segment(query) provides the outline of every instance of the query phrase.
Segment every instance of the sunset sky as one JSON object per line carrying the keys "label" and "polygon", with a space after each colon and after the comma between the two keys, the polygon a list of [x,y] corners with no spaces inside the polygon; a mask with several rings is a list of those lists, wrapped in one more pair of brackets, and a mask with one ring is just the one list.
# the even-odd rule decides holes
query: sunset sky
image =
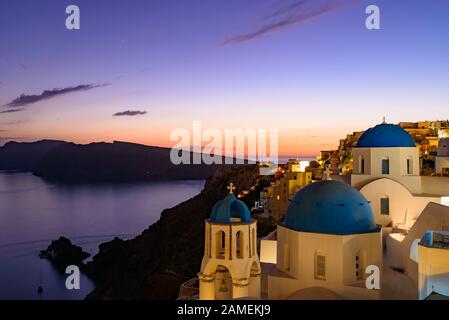
{"label": "sunset sky", "polygon": [[[1,0],[0,5],[0,144],[8,140],[29,141],[43,139],[59,139],[81,143],[119,140],[170,147],[169,135],[176,127],[191,130],[193,120],[201,120],[204,128],[254,128],[279,129],[280,155],[314,155],[323,149],[333,149],[347,133],[365,129],[381,122],[384,115],[388,122],[449,119],[449,1],[445,0],[336,0],[276,0],[184,0],[69,0]],[[70,31],[65,28],[65,7],[70,4],[77,4],[81,11],[81,30]],[[374,3],[381,8],[381,30],[366,30],[365,25],[365,7]]]}

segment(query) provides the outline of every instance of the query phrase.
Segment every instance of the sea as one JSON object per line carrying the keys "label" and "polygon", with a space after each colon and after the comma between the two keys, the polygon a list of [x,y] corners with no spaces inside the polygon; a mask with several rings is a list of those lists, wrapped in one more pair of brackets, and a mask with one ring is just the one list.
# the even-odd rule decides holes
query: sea
{"label": "sea", "polygon": [[[204,185],[204,180],[173,181],[165,182],[72,184],[50,182],[28,173],[16,173],[0,172],[0,300],[16,299],[23,300],[61,300],[84,299],[94,288],[94,282],[81,273],[79,290],[67,290],[66,283],[68,275],[55,269],[50,262],[39,258],[38,254],[54,240],[62,236],[69,238],[75,244],[80,246],[92,256],[97,253],[99,244],[111,240],[115,237],[126,239],[133,238],[158,220],[163,210],[174,206],[200,193]],[[43,290],[41,294],[37,290],[40,285]]]}

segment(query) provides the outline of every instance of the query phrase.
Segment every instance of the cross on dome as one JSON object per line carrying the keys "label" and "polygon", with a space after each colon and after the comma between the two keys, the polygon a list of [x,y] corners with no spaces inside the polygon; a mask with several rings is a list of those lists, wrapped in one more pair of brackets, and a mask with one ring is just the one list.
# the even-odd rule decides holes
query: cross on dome
{"label": "cross on dome", "polygon": [[234,190],[236,189],[235,185],[231,182],[230,183],[227,187],[228,191],[229,189],[229,194],[233,194]]}

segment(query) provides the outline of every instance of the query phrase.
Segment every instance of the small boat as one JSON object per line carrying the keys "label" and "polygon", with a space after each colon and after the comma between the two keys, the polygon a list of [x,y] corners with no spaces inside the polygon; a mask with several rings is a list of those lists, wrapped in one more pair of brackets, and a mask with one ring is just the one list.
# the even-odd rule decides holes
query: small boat
{"label": "small boat", "polygon": [[40,271],[39,280],[39,284],[37,288],[37,292],[38,294],[42,294],[43,292],[42,277],[42,271]]}

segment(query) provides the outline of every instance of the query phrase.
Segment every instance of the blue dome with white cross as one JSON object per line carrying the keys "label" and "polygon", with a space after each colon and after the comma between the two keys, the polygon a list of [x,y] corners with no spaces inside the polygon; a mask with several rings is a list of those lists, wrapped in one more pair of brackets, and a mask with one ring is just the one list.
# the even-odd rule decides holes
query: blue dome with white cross
{"label": "blue dome with white cross", "polygon": [[237,199],[233,193],[233,183],[227,188],[231,191],[225,198],[219,201],[213,206],[210,217],[210,221],[216,223],[232,223],[234,218],[239,218],[238,222],[242,222],[244,223],[251,222],[252,220],[251,214],[246,204],[242,201]]}

